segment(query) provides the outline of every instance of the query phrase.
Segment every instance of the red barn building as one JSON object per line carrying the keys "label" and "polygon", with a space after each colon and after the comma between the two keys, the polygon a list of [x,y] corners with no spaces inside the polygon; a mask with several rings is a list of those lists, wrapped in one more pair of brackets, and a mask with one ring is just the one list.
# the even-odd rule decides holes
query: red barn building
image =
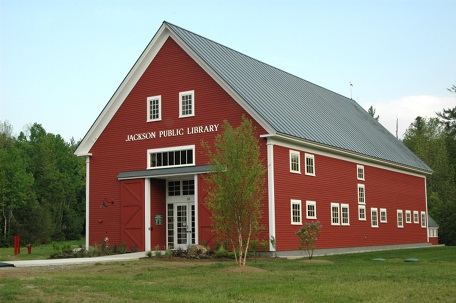
{"label": "red barn building", "polygon": [[215,135],[221,133],[221,125],[225,119],[237,127],[244,115],[253,121],[260,143],[261,156],[267,171],[266,194],[263,200],[261,222],[265,228],[260,240],[276,239],[275,250],[282,254],[297,250],[298,238],[295,233],[307,221],[320,221],[323,226],[317,248],[350,250],[423,244],[429,242],[427,231],[426,175],[432,170],[354,101],[169,23],[164,22],[81,142],[75,153],[86,158],[87,178],[87,216],[86,220],[87,244],[102,243],[107,237],[110,243],[126,243],[127,247],[147,251],[157,247],[171,249],[205,242],[213,247],[215,243],[211,229],[210,214],[204,204],[206,185],[202,176],[208,172],[208,160],[202,149],[201,141],[213,142]]}

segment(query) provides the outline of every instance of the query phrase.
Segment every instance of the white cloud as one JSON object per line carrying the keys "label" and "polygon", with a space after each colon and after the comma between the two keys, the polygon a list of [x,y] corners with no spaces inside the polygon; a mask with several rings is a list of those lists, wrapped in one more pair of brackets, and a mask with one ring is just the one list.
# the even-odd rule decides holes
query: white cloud
{"label": "white cloud", "polygon": [[396,119],[398,119],[398,132],[399,138],[402,138],[406,130],[415,119],[418,116],[430,118],[433,117],[437,117],[436,112],[441,112],[443,109],[452,108],[456,105],[456,99],[454,96],[446,97],[441,97],[425,95],[419,96],[406,96],[399,99],[381,101],[372,105],[376,111],[376,115],[380,115],[379,122],[394,135],[396,135]]}

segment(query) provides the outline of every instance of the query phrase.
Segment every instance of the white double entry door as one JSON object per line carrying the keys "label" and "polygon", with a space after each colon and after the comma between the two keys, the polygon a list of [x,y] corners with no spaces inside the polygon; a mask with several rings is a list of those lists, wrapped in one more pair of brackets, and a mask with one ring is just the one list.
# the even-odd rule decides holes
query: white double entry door
{"label": "white double entry door", "polygon": [[196,229],[195,222],[195,206],[194,185],[193,180],[175,180],[167,182],[167,249],[187,249],[190,244],[195,244],[195,234]]}

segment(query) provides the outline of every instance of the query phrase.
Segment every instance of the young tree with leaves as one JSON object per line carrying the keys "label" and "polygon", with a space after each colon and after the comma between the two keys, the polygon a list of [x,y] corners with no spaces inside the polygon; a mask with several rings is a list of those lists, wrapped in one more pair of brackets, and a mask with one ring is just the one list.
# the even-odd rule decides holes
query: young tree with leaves
{"label": "young tree with leaves", "polygon": [[213,170],[205,179],[209,186],[207,198],[205,202],[212,215],[213,226],[216,236],[221,240],[228,240],[232,247],[235,254],[236,263],[240,266],[245,266],[251,239],[255,239],[261,228],[259,221],[261,217],[260,202],[264,198],[265,170],[264,166],[260,159],[260,150],[257,137],[255,135],[255,129],[250,120],[243,116],[240,127],[234,128],[225,120],[223,126],[223,133],[216,136],[214,144],[215,150],[212,150],[208,143],[203,141],[202,144],[205,149]]}

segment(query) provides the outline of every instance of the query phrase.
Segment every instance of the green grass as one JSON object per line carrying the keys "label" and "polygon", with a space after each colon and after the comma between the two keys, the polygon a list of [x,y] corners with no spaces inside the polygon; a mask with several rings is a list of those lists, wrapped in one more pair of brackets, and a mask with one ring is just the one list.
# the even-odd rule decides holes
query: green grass
{"label": "green grass", "polygon": [[[31,260],[48,259],[53,252],[55,252],[53,243],[49,244],[36,246],[32,246],[31,250],[31,254],[28,254],[28,250],[26,246],[21,246],[20,254],[14,256],[14,246],[7,248],[0,248],[0,262],[10,261]],[[56,242],[55,244],[60,246],[65,245],[70,245],[71,249],[85,246],[85,242],[84,238],[79,240],[72,241]]]}
{"label": "green grass", "polygon": [[[269,259],[253,260],[247,264],[261,272],[232,272],[234,261],[196,261],[147,258],[136,261],[112,263],[98,263],[94,265],[50,268],[16,268],[0,269],[0,297],[3,302],[27,301],[32,302],[132,302],[331,302],[453,302],[456,295],[456,247],[435,247],[425,248],[329,256],[314,259],[330,261],[326,263],[309,262],[301,260]],[[410,263],[403,261],[409,258],[418,258],[420,262]],[[385,262],[371,261],[375,258],[384,258]]]}

